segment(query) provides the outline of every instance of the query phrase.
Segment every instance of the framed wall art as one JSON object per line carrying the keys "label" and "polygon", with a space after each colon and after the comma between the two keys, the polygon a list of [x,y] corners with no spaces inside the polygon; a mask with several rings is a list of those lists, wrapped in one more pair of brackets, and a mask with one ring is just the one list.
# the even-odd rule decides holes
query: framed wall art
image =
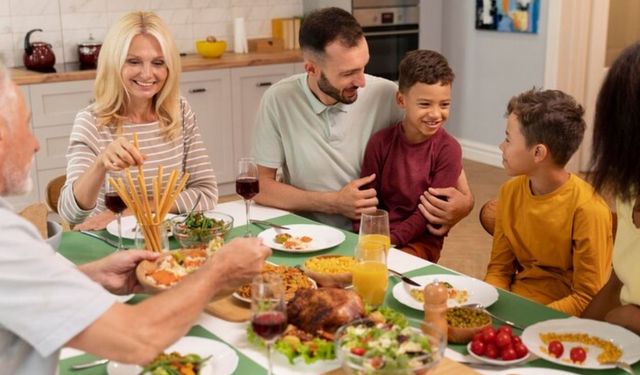
{"label": "framed wall art", "polygon": [[529,33],[537,33],[538,29],[538,21],[540,5],[540,0],[476,0],[476,29],[504,32]]}

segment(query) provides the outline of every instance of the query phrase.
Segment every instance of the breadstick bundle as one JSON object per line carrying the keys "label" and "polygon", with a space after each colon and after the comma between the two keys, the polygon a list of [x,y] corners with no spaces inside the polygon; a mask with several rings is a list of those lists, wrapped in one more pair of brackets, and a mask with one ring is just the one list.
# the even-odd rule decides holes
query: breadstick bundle
{"label": "breadstick bundle", "polygon": [[[167,183],[163,185],[163,167],[159,165],[156,177],[152,178],[152,193],[150,198],[146,188],[143,166],[138,166],[137,182],[139,189],[136,185],[129,169],[124,170],[126,179],[120,178],[116,180],[110,176],[109,181],[129,209],[133,212],[144,235],[146,249],[158,252],[162,252],[162,246],[160,230],[164,230],[161,225],[177,197],[186,185],[189,175],[186,171],[178,182],[179,171],[175,170],[171,171]],[[134,134],[134,146],[138,149],[138,141],[137,134]]]}

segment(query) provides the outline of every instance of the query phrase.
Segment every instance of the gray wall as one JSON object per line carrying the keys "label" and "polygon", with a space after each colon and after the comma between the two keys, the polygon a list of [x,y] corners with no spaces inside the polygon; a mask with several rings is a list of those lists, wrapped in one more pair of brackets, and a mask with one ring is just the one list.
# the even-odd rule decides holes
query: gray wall
{"label": "gray wall", "polygon": [[460,140],[465,150],[465,156],[473,158],[474,148],[480,148],[493,153],[494,159],[499,157],[498,145],[504,138],[505,121],[504,116],[507,101],[514,95],[535,86],[540,87],[544,84],[548,10],[548,0],[542,0],[537,34],[502,33],[475,29],[475,1],[465,0],[421,0],[421,48],[435,49],[444,54],[448,59],[456,75],[453,92],[453,109],[446,129]]}

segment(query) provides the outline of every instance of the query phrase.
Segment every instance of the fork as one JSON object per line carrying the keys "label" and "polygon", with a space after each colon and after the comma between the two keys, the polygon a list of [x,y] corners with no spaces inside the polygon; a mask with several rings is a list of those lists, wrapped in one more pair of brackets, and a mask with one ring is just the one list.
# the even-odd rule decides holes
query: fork
{"label": "fork", "polygon": [[636,375],[636,373],[630,365],[631,364],[621,361],[610,361],[606,362],[601,362],[601,364],[609,364],[613,365],[627,373],[632,375]]}

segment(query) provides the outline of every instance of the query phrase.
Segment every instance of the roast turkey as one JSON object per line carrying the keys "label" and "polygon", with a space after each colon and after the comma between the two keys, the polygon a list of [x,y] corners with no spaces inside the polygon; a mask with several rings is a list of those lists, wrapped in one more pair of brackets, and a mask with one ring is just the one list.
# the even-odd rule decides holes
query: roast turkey
{"label": "roast turkey", "polygon": [[353,321],[364,316],[364,306],[361,298],[353,291],[336,288],[321,288],[317,289],[301,289],[297,291],[293,299],[289,301],[287,308],[287,312],[289,323],[308,333],[325,337],[331,337],[340,326]]}

